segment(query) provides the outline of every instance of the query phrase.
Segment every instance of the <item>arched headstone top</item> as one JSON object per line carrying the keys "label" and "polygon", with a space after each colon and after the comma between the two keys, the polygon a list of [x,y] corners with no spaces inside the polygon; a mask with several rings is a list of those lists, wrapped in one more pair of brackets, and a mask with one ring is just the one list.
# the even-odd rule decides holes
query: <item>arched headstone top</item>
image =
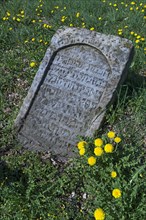
{"label": "arched headstone top", "polygon": [[[129,49],[132,49],[133,45],[132,46],[132,42],[127,39],[111,35],[107,35],[93,31],[87,30],[88,29],[72,28],[65,27],[60,29],[59,29],[53,37],[51,41],[51,46],[54,51],[55,51],[65,46],[68,46],[74,44],[86,44],[90,46],[94,47],[101,51],[108,61],[112,68],[115,64],[119,64],[119,66],[128,59],[129,55]],[[119,70],[117,74],[121,74]]]}

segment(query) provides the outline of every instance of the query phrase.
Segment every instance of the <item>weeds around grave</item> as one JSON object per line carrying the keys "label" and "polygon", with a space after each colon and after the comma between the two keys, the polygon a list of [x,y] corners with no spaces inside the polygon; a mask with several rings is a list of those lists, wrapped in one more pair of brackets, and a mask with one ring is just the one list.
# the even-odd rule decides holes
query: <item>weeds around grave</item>
{"label": "weeds around grave", "polygon": [[[1,29],[0,36],[1,51],[0,76],[0,146],[1,150],[0,175],[1,193],[0,218],[4,220],[28,220],[32,219],[39,220],[69,220],[94,219],[119,220],[131,219],[129,220],[145,219],[146,213],[145,196],[146,198],[146,171],[144,153],[144,148],[146,144],[146,138],[145,134],[146,126],[146,116],[145,57],[146,50],[145,31],[146,8],[145,0],[137,1],[119,1],[111,0],[110,2],[106,0],[94,1],[72,1],[68,0],[64,1],[57,0],[53,1],[31,0],[33,1],[8,0],[0,2],[1,13],[0,16],[0,25]],[[54,165],[49,159],[44,161],[44,155],[38,154],[24,150],[16,143],[12,130],[14,120],[41,61],[53,35],[58,28],[63,25],[90,29],[107,34],[119,35],[132,41],[135,47],[135,56],[128,75],[129,76],[118,95],[118,101],[108,112],[106,116],[106,121],[102,130],[97,132],[95,138],[80,139],[87,142],[87,143],[80,153],[85,155],[79,156],[76,145],[74,148],[79,157],[66,166]],[[114,139],[108,138],[106,134],[111,130],[117,133],[121,137],[121,142],[115,144]],[[100,137],[103,141],[102,149],[96,149],[96,154],[102,154],[99,156],[95,155],[94,151],[95,145],[94,140]],[[105,152],[104,145],[110,142],[114,145],[113,152],[109,153]],[[92,156],[96,158],[90,158],[89,163],[87,159]],[[35,62],[34,66],[29,65],[33,62]],[[140,73],[142,76],[140,81]],[[97,162],[92,166],[95,161]]]}

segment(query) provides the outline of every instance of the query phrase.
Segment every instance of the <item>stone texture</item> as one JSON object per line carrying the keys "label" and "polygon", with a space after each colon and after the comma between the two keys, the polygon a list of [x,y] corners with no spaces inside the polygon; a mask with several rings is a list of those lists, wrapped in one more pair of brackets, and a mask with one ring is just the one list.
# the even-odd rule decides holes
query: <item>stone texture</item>
{"label": "stone texture", "polygon": [[115,91],[125,78],[127,70],[133,55],[133,45],[129,40],[114,36],[102,34],[84,29],[71,28],[65,27],[56,32],[51,41],[50,47],[48,49],[30,88],[18,115],[16,119],[15,124],[18,130],[18,138],[24,147],[40,151],[48,151],[57,156],[58,159],[65,160],[69,157],[73,156],[73,148],[78,140],[78,136],[92,136],[95,130],[99,128],[103,119],[107,106],[111,101],[114,96]]}

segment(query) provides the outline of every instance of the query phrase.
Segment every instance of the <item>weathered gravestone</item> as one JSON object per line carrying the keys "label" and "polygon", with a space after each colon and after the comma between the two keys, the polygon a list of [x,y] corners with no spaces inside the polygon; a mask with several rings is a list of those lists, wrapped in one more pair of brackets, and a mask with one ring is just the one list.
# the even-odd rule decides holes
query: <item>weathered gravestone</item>
{"label": "weathered gravestone", "polygon": [[94,131],[98,129],[104,116],[106,108],[113,97],[115,91],[126,75],[126,71],[131,61],[133,54],[133,45],[129,40],[114,36],[106,35],[85,29],[69,28],[65,27],[58,30],[54,36],[36,75],[26,98],[25,99],[15,122],[18,129],[18,137],[23,146],[29,149],[34,149],[40,151],[50,151],[59,158],[57,159],[65,160],[73,155],[73,148],[78,140],[77,135],[86,136],[92,136]]}

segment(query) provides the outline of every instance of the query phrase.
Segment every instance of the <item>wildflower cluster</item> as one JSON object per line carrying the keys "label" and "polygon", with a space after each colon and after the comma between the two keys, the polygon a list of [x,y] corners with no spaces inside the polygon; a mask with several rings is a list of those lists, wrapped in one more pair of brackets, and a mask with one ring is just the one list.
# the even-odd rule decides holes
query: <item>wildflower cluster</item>
{"label": "wildflower cluster", "polygon": [[[45,23],[42,18],[44,16],[43,14],[43,10],[44,4],[43,0],[38,0],[39,4],[36,7],[34,13],[30,16],[29,17],[25,9],[21,8],[23,9],[20,10],[15,14],[9,10],[10,11],[6,11],[4,16],[2,18],[3,21],[6,22],[7,22],[7,26],[9,31],[14,31],[23,27],[21,26],[29,23],[33,25],[34,26],[33,28],[34,30],[39,28],[41,27],[44,29],[50,29],[52,28],[52,24],[51,26],[48,22],[45,21]],[[41,43],[44,45],[48,45],[48,42],[44,39],[42,39],[42,36],[40,39],[36,39],[33,35],[32,38],[30,35],[30,37],[24,40],[24,44],[32,43],[36,42],[37,43]],[[18,24],[19,22],[19,26]]]}
{"label": "wildflower cluster", "polygon": [[[103,138],[97,137],[99,138],[94,139],[93,143],[87,143],[89,142],[83,140],[77,143],[77,147],[79,151],[80,156],[84,157],[84,159],[89,166],[93,167],[97,165],[97,166],[99,170],[99,166],[102,164],[107,166],[106,162],[108,158],[113,158],[109,155],[111,155],[117,151],[118,145],[121,141],[121,137],[115,135],[117,134],[113,131],[109,131],[106,136],[101,137]],[[100,207],[98,207],[94,212],[94,216],[96,220],[104,220],[106,215],[104,210]],[[122,192],[120,188],[120,184],[119,187],[110,188],[110,194],[114,199],[118,199],[122,196]],[[114,179],[118,178],[118,173],[116,170],[116,166],[114,170],[114,166],[113,164],[112,168],[108,174],[109,178]],[[118,185],[114,185],[114,186],[118,186]],[[115,153],[114,156],[116,155]]]}
{"label": "wildflower cluster", "polygon": [[[89,15],[91,20],[90,22],[87,15],[87,19],[81,11],[72,9],[73,14],[69,14],[68,11],[69,9],[67,5],[56,5],[52,7],[48,13],[48,19],[43,19],[47,17],[44,13],[45,4],[43,0],[39,0],[34,13],[29,19],[29,17],[24,9],[19,10],[19,12],[14,15],[10,10],[6,11],[2,18],[3,21],[8,23],[8,30],[11,31],[18,28],[18,23],[28,24],[30,22],[34,27],[32,28],[36,29],[40,28],[45,31],[55,29],[60,26],[64,25],[72,27],[78,27],[90,29],[92,31],[100,31],[100,27],[107,25],[109,23],[110,19],[107,12],[107,17],[100,13],[97,15]],[[138,33],[133,29],[132,25],[129,24],[129,19],[133,18],[135,12],[137,11],[142,19],[144,24],[146,18],[145,13],[146,7],[145,3],[132,1],[127,3],[122,1],[121,2],[113,1],[101,0],[103,7],[107,7],[112,12],[118,13],[117,17],[121,11],[126,12],[131,14],[124,18],[125,22],[123,22],[123,25],[117,23],[115,30],[117,34],[121,37],[129,38],[135,44],[135,48],[138,49],[142,48],[143,54],[145,54],[145,38],[143,34],[143,30]],[[34,42],[29,39],[24,40],[25,44],[29,42]],[[47,45],[46,41],[42,39],[41,43]],[[56,21],[58,27],[54,26],[54,18]],[[40,39],[35,41],[40,44]],[[91,19],[93,18],[96,16],[96,19]],[[96,20],[96,24],[94,21]]]}
{"label": "wildflower cluster", "polygon": [[[88,159],[88,164],[92,166],[96,163],[96,159],[95,156],[99,157],[106,153],[112,153],[114,150],[114,145],[119,143],[121,142],[121,138],[115,135],[115,132],[111,131],[109,131],[107,135],[107,136],[111,142],[107,143],[104,143],[103,139],[99,138],[95,139],[94,142],[94,155],[90,156]],[[80,141],[77,145],[77,146],[79,150],[79,154],[82,156],[84,155],[87,149],[85,148],[88,148],[88,143],[85,141]]]}
{"label": "wildflower cluster", "polygon": [[138,35],[140,34],[133,32],[135,31],[131,31],[130,33],[131,37],[135,43],[135,47],[137,48],[141,48],[140,47],[145,41],[145,40],[144,36]]}
{"label": "wildflower cluster", "polygon": [[[112,2],[105,0],[101,0],[102,4],[103,2],[105,6],[106,4],[112,12],[118,13],[117,16],[119,16],[119,13],[122,12],[126,12],[130,15],[126,17],[123,19],[127,22],[122,23],[125,25],[121,26],[122,25],[118,26],[117,33],[120,37],[123,37],[128,38],[133,41],[134,44],[136,49],[141,49],[142,47],[143,53],[144,55],[145,53],[145,46],[146,42],[145,38],[143,34],[143,28],[139,33],[135,33],[135,29],[133,28],[131,24],[129,26],[129,21],[131,18],[132,20],[135,15],[135,13],[138,13],[139,15],[139,20],[142,20],[138,22],[140,22],[144,24],[145,22],[146,17],[145,12],[146,8],[146,4],[143,3],[138,1],[126,1],[128,2],[123,1],[119,2],[115,1],[116,2],[110,1]],[[138,24],[142,25],[140,23]]]}

